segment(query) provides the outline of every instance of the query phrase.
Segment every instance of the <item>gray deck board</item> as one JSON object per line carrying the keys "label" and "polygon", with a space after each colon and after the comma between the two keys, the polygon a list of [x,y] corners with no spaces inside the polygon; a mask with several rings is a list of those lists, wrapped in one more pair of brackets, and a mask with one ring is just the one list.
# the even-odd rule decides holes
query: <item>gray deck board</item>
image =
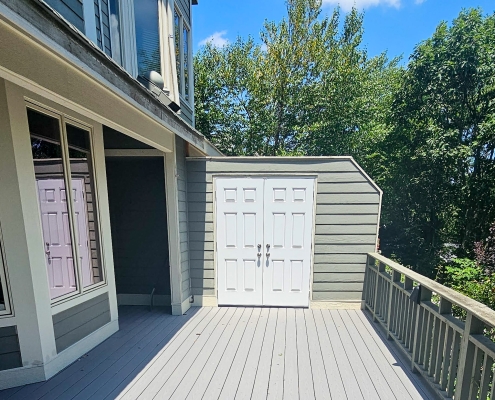
{"label": "gray deck board", "polygon": [[285,351],[286,347],[285,343],[286,329],[286,320],[287,310],[283,308],[277,310],[277,319],[272,355],[268,389],[268,394],[267,399],[272,400],[279,399],[283,399],[283,383],[285,367]]}
{"label": "gray deck board", "polygon": [[307,309],[303,310],[307,329],[309,351],[310,355],[312,375],[315,394],[314,398],[327,399],[331,398],[327,375],[322,354],[322,351],[314,318],[312,310]]}
{"label": "gray deck board", "polygon": [[[246,361],[244,365],[240,381],[235,393],[236,393],[235,398],[237,400],[251,399],[255,380],[257,375],[259,362],[263,346],[266,329],[269,319],[271,310],[266,308],[262,308],[255,332],[250,347]],[[230,391],[234,391],[233,387]],[[231,397],[226,398],[231,400]]]}
{"label": "gray deck board", "polygon": [[[207,349],[210,354],[204,367],[194,383],[190,382],[192,387],[187,398],[192,399],[198,399],[202,397],[217,367],[229,340],[245,310],[242,308],[238,308],[233,312],[232,308],[228,310],[234,315],[229,320],[222,324],[222,330],[218,340],[214,343],[210,343]],[[182,393],[182,398],[185,398],[185,393]],[[180,398],[181,393],[178,394]]]}
{"label": "gray deck board", "polygon": [[[196,382],[198,377],[208,361],[215,346],[222,334],[225,323],[220,325],[220,328],[209,338],[208,343],[204,345],[187,372],[187,374],[182,377],[180,382],[175,388],[170,398],[180,398],[184,399],[191,392],[191,383]],[[232,314],[229,314],[228,318],[232,318]]]}
{"label": "gray deck board", "polygon": [[234,399],[245,367],[247,363],[248,355],[255,352],[255,350],[252,346],[256,330],[259,322],[262,309],[256,307],[252,312],[251,316],[234,358],[220,395],[219,400],[230,400]]}
{"label": "gray deck board", "polygon": [[352,370],[352,375],[359,378],[357,382],[365,399],[374,399],[378,400],[381,398],[378,394],[373,381],[369,374],[369,372],[363,363],[357,350],[349,337],[344,324],[339,317],[338,310],[331,310],[327,316],[333,320],[333,325],[332,329],[338,334],[342,343],[344,351],[346,355]]}
{"label": "gray deck board", "polygon": [[251,388],[252,394],[249,398],[256,399],[261,399],[266,398],[267,394],[270,377],[272,359],[273,355],[274,341],[276,329],[278,310],[274,308],[270,309],[267,323],[263,338],[263,342],[259,359],[256,371],[256,375],[254,383]]}
{"label": "gray deck board", "polygon": [[120,331],[48,381],[0,392],[0,400],[25,399],[53,400],[58,399],[92,400],[103,399],[273,399],[382,399],[418,400],[432,398],[426,384],[419,375],[413,374],[400,352],[382,333],[362,310],[320,310],[272,308],[193,308],[184,316],[172,316],[165,309],[156,309],[150,312],[146,307],[120,307]]}
{"label": "gray deck board", "polygon": [[285,349],[285,361],[284,386],[283,391],[284,395],[284,399],[290,400],[295,399],[299,399],[298,365],[297,341],[296,324],[296,313],[295,309],[287,309],[286,326]]}

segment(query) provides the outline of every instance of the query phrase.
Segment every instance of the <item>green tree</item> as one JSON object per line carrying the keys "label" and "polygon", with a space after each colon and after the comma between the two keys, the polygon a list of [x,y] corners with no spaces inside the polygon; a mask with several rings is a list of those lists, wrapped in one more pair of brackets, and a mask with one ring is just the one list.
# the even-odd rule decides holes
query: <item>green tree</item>
{"label": "green tree", "polygon": [[487,236],[490,222],[495,219],[495,16],[483,16],[480,10],[465,10],[449,25],[443,21],[437,28],[433,36],[416,47],[395,97],[389,120],[392,132],[383,142],[381,154],[384,166],[380,174],[384,197],[382,240],[386,253],[398,255],[402,262],[415,267],[425,274],[433,274],[446,242],[458,245],[457,253],[462,256],[472,254],[473,243]]}
{"label": "green tree", "polygon": [[262,46],[256,44],[252,38],[241,39],[220,49],[207,44],[195,57],[195,95],[197,127],[225,153],[233,155],[334,155],[351,154],[359,157],[368,153],[365,149],[378,141],[386,132],[385,115],[390,106],[398,75],[397,60],[390,62],[384,54],[370,59],[362,46],[363,16],[353,9],[341,22],[340,9],[335,9],[330,16],[321,17],[321,0],[288,0],[287,15],[280,23],[266,22],[261,33]]}

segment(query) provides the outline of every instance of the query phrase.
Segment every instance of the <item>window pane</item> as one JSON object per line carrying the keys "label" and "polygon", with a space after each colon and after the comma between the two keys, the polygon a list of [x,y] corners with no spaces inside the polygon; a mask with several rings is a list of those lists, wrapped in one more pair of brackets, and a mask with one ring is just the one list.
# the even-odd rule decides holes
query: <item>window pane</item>
{"label": "window pane", "polygon": [[183,62],[184,84],[184,91],[185,99],[189,101],[189,32],[188,28],[184,24],[183,35]]}
{"label": "window pane", "polygon": [[66,127],[69,150],[71,177],[71,183],[74,196],[74,209],[78,251],[82,276],[83,288],[99,282],[103,280],[98,230],[94,177],[92,164],[90,136],[88,131],[69,124]]}
{"label": "window pane", "polygon": [[176,10],[174,10],[174,29],[175,47],[176,63],[176,67],[178,86],[179,93],[183,94],[182,93],[181,66],[180,56],[181,58],[180,45],[180,17]]}
{"label": "window pane", "polygon": [[46,262],[51,298],[56,298],[77,290],[77,286],[71,237],[69,225],[66,190],[62,157],[61,137],[59,120],[32,110],[28,109],[28,119],[31,138],[32,152],[41,218]]}
{"label": "window pane", "polygon": [[112,57],[118,64],[122,65],[121,49],[120,32],[120,17],[119,0],[110,0],[110,29],[111,37]]}
{"label": "window pane", "polygon": [[136,27],[136,39],[138,63],[138,73],[142,75],[147,72],[154,71],[161,73],[160,48],[158,17],[158,0],[140,0],[134,2]]}

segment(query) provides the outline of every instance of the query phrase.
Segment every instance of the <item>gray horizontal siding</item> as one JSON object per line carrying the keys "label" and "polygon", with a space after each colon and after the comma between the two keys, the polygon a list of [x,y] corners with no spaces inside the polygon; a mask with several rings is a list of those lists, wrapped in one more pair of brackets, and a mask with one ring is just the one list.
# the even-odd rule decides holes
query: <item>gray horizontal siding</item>
{"label": "gray horizontal siding", "polygon": [[181,300],[183,301],[191,296],[191,283],[189,269],[189,249],[190,251],[189,240],[188,217],[187,213],[188,205],[187,201],[188,195],[187,179],[186,150],[185,142],[180,138],[176,137],[176,155],[177,175],[178,197],[179,219],[179,227],[180,243],[181,257],[182,287]]}
{"label": "gray horizontal siding", "polygon": [[183,101],[181,101],[181,111],[180,115],[182,119],[190,125],[194,127],[194,123],[193,122],[194,120],[193,115],[193,111],[188,104]]}
{"label": "gray horizontal siding", "polygon": [[106,324],[110,322],[110,313],[108,293],[104,293],[96,297],[83,303],[57,314],[52,315],[57,352],[61,352]]}
{"label": "gray horizontal siding", "polygon": [[0,328],[0,370],[6,370],[15,368],[22,367],[22,360],[21,356],[19,343],[16,326],[9,326]]}
{"label": "gray horizontal siding", "polygon": [[85,32],[84,21],[83,9],[83,5],[81,0],[45,0],[52,8],[63,16],[66,20],[72,24],[83,33]]}
{"label": "gray horizontal siding", "polygon": [[377,229],[380,207],[380,192],[355,165],[350,159],[300,159],[294,158],[274,160],[204,160],[192,159],[187,163],[188,175],[188,205],[190,273],[193,294],[215,295],[214,228],[213,179],[215,175],[238,173],[248,176],[278,173],[310,174],[317,176],[317,187],[313,276],[313,301],[328,301],[361,300],[366,262],[366,254],[375,250]]}

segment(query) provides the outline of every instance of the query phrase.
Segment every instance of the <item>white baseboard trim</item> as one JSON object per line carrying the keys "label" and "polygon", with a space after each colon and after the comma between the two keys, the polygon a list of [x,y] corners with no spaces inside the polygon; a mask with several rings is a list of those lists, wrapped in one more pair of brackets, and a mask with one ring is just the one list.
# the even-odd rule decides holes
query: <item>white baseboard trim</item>
{"label": "white baseboard trim", "polygon": [[190,301],[190,297],[188,297],[180,304],[172,304],[172,315],[183,315],[192,305],[192,303]]}
{"label": "white baseboard trim", "polygon": [[328,309],[355,310],[364,309],[364,301],[311,301],[310,306],[311,309]]}
{"label": "white baseboard trim", "polygon": [[194,301],[191,306],[198,307],[218,307],[218,301],[216,296],[215,296],[194,295]]}
{"label": "white baseboard trim", "polygon": [[105,325],[63,351],[47,363],[44,364],[45,376],[45,380],[50,378],[88,352],[119,330],[118,320],[114,320]]}
{"label": "white baseboard trim", "polygon": [[[119,306],[121,305],[126,306],[124,305],[149,306],[150,304],[150,294],[117,294],[117,302]],[[156,306],[171,306],[171,295],[153,295],[153,304]]]}
{"label": "white baseboard trim", "polygon": [[13,369],[0,371],[0,390],[3,390],[23,385],[44,381],[45,379],[45,371],[43,365],[38,366],[22,367]]}

